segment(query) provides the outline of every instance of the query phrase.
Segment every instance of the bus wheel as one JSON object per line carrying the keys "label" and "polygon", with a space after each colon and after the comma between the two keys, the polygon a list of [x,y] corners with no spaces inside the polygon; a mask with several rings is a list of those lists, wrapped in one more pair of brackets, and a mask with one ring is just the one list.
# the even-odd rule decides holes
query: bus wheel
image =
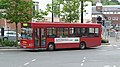
{"label": "bus wheel", "polygon": [[48,48],[48,50],[52,51],[55,50],[55,45],[53,43],[49,43]]}
{"label": "bus wheel", "polygon": [[86,44],[83,42],[81,42],[80,45],[80,49],[82,49],[82,50],[86,48]]}

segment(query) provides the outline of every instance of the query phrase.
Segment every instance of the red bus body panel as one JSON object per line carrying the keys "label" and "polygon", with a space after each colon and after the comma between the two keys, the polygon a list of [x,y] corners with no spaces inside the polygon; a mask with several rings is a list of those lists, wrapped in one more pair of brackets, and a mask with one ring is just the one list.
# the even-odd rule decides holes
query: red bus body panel
{"label": "red bus body panel", "polygon": [[23,48],[32,48],[33,50],[34,46],[34,41],[32,40],[24,39],[20,39],[20,47]]}
{"label": "red bus body panel", "polygon": [[[48,44],[51,42],[55,44],[55,48],[57,49],[62,48],[79,48],[80,43],[81,42],[82,42],[82,41],[86,43],[86,46],[87,48],[92,47],[100,46],[101,44],[101,32],[102,28],[101,30],[101,25],[99,24],[87,24],[73,23],[56,23],[58,22],[54,23],[50,23],[41,22],[37,23],[31,23],[31,28],[54,28],[52,27],[59,28],[72,28],[76,27],[74,28],[81,27],[88,27],[99,28],[100,29],[99,32],[100,32],[99,35],[98,33],[99,37],[92,37],[94,38],[90,37],[92,38],[86,37],[79,37],[80,42],[79,41],[79,43],[57,43],[57,44],[53,42],[55,42],[54,39],[56,38],[50,38],[46,37],[46,46],[43,48],[48,48]],[[36,48],[41,48],[41,45],[37,47],[34,46],[34,38],[31,40],[25,39],[21,39],[20,41],[21,43],[20,44],[21,48],[33,48],[31,49]]]}

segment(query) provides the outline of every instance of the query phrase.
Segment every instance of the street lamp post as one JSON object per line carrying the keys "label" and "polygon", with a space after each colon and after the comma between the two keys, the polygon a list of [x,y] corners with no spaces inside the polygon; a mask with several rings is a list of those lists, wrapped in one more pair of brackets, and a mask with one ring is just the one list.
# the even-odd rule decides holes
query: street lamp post
{"label": "street lamp post", "polygon": [[81,23],[83,23],[83,0],[81,0]]}

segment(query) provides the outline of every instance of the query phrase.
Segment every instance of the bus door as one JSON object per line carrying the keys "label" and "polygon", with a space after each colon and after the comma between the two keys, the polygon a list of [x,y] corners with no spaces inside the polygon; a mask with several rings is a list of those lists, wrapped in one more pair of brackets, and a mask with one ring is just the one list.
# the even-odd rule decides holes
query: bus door
{"label": "bus door", "polygon": [[35,40],[34,38],[35,42],[34,40],[35,47],[39,47],[40,46],[39,41],[40,41],[39,38],[40,34],[39,36],[39,28],[37,29],[36,27],[34,30],[34,34]]}
{"label": "bus door", "polygon": [[46,47],[46,33],[44,32],[46,32],[45,28],[41,28],[41,33],[40,31],[41,35],[40,33],[41,37],[40,35],[41,40],[40,38],[41,42],[40,40],[41,44],[41,47]]}

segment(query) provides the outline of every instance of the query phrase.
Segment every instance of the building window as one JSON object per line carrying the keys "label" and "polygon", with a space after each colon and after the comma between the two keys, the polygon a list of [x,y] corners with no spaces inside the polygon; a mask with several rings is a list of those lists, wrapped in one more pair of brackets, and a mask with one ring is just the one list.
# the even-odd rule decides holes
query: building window
{"label": "building window", "polygon": [[111,17],[108,17],[108,20],[111,20]]}
{"label": "building window", "polygon": [[112,20],[115,20],[115,17],[112,17]]}

